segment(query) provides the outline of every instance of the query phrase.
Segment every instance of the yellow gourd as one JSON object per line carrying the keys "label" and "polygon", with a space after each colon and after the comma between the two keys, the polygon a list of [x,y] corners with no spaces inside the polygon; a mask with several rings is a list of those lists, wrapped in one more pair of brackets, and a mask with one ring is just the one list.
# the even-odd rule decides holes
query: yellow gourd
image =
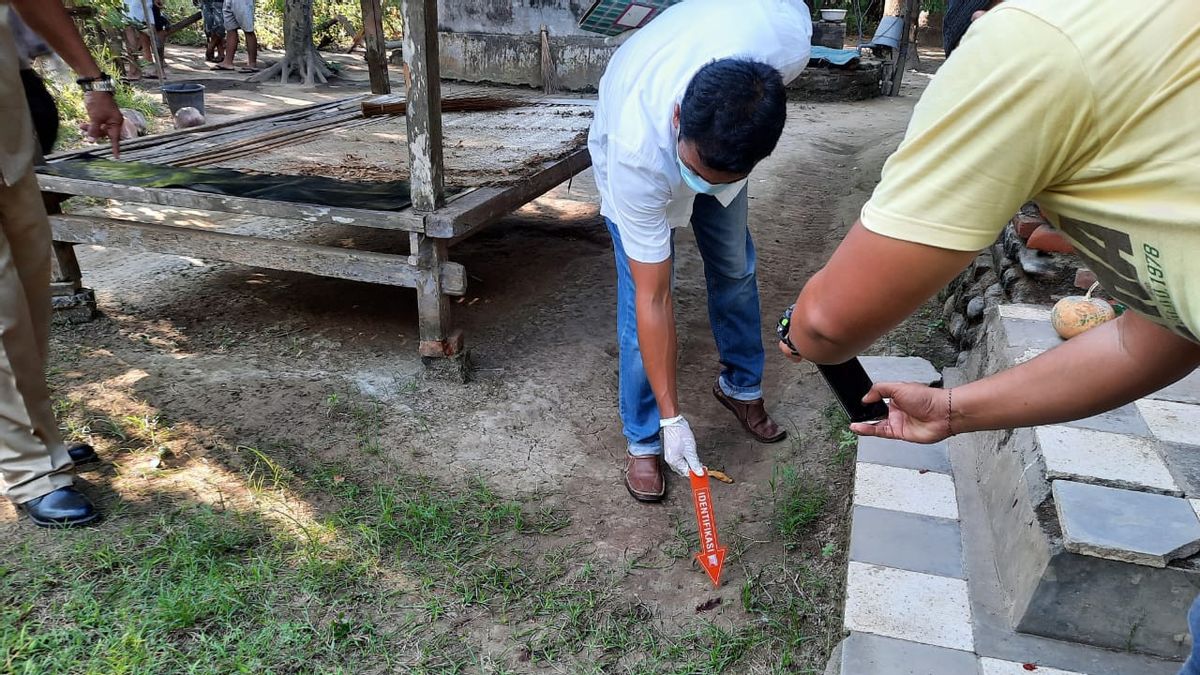
{"label": "yellow gourd", "polygon": [[1051,315],[1051,321],[1057,333],[1064,339],[1069,339],[1114,318],[1116,314],[1112,306],[1105,300],[1092,297],[1092,293],[1100,286],[1098,282],[1092,285],[1085,296],[1070,296],[1062,298],[1054,305]]}

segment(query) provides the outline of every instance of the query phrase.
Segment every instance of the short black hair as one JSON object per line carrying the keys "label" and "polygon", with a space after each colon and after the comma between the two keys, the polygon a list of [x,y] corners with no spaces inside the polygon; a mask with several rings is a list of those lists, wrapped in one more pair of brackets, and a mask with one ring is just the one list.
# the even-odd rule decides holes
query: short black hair
{"label": "short black hair", "polygon": [[957,48],[962,38],[970,27],[972,23],[972,17],[975,12],[988,9],[992,4],[991,0],[949,0],[943,21],[943,43],[945,55],[949,57],[953,50]]}
{"label": "short black hair", "polygon": [[727,58],[710,62],[699,70],[688,85],[680,106],[680,138],[694,142],[701,160],[711,169],[732,173],[749,173],[755,165],[773,151],[781,135],[786,119],[786,92],[781,73],[769,64],[745,59]]}

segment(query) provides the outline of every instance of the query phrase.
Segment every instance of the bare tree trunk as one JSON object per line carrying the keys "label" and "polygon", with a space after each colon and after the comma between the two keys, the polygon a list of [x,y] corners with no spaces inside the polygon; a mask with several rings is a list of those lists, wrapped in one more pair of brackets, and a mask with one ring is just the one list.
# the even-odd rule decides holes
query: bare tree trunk
{"label": "bare tree trunk", "polygon": [[252,76],[249,80],[259,82],[278,76],[282,85],[288,83],[293,72],[301,83],[310,86],[317,83],[325,83],[332,74],[320,56],[313,42],[313,0],[285,0],[284,22],[285,52],[284,56],[278,63]]}

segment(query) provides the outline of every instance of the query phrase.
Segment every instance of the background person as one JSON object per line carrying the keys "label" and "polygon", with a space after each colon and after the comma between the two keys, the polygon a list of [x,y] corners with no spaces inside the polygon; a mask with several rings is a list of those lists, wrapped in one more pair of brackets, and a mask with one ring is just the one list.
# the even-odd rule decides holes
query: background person
{"label": "background person", "polygon": [[219,63],[224,61],[226,34],[224,26],[223,5],[223,0],[196,0],[201,12],[204,31],[206,38],[206,44],[205,61]]}
{"label": "background person", "polygon": [[658,501],[666,494],[659,459],[665,453],[668,464],[681,475],[702,470],[693,433],[682,412],[677,391],[677,342],[673,303],[673,228],[692,224],[705,269],[709,315],[722,369],[712,392],[752,436],[764,442],[782,441],[785,434],[766,413],[761,388],[764,359],[754,246],[748,228],[746,178],[755,165],[774,150],[787,117],[785,83],[796,77],[808,62],[811,28],[808,8],[798,0],[691,0],[665,10],[629,39],[613,55],[602,79],[588,143],[602,211],[613,241],[617,273],[617,327],[619,346],[619,409],[628,445],[624,482],[631,495],[639,501]]}
{"label": "background person", "polygon": [[[132,55],[131,61],[127,69],[127,77],[134,80],[142,78],[156,79],[158,74],[144,70],[158,59],[165,70],[166,65],[161,53],[155,53],[150,33],[152,29],[156,31],[156,36],[161,49],[165,39],[165,29],[159,29],[160,25],[165,22],[158,10],[154,0],[146,0],[145,6],[141,0],[124,0],[126,24],[124,30],[127,45]],[[146,4],[151,7],[152,16],[148,19],[146,15]]]}
{"label": "background person", "polygon": [[246,42],[247,66],[236,70],[243,73],[253,73],[259,70],[257,59],[258,44],[254,28],[255,20],[255,7],[254,0],[224,0],[223,7],[223,19],[226,36],[224,60],[212,69],[230,71],[235,70],[233,63],[238,44],[237,30],[242,30],[245,34]]}

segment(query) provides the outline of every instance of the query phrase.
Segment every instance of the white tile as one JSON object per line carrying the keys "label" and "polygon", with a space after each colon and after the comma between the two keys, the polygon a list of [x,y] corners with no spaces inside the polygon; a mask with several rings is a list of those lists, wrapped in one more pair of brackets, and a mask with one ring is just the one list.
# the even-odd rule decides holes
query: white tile
{"label": "white tile", "polygon": [[1014,365],[1019,365],[1031,360],[1044,353],[1047,350],[1038,348],[1027,348],[1019,355],[1014,358]]}
{"label": "white tile", "polygon": [[1073,671],[1068,671],[1037,665],[1036,661],[1032,662],[1037,666],[1036,671],[1026,671],[1023,663],[1004,661],[987,657],[981,657],[980,662],[982,675],[1026,675],[1030,672],[1034,672],[1038,675],[1086,675]]}
{"label": "white tile", "polygon": [[1200,405],[1196,405],[1171,401],[1143,399],[1136,404],[1152,433],[1161,440],[1176,443],[1200,445]]}
{"label": "white tile", "polygon": [[1049,479],[1062,478],[1088,483],[1098,479],[1115,487],[1130,488],[1147,488],[1179,496],[1180,490],[1155,447],[1153,440],[1140,437],[1065,426],[1037,427],[1035,433],[1043,454]]}
{"label": "white tile", "polygon": [[853,501],[857,505],[908,512],[958,520],[958,511],[954,485],[951,477],[931,471],[922,474],[916,470],[859,462],[857,466]]}
{"label": "white tile", "polygon": [[1043,307],[1030,305],[1000,305],[998,309],[1000,316],[1004,318],[1039,321],[1049,321],[1051,317],[1051,310]]}
{"label": "white tile", "polygon": [[848,568],[844,627],[849,630],[971,652],[974,647],[967,583],[961,580],[851,561]]}

